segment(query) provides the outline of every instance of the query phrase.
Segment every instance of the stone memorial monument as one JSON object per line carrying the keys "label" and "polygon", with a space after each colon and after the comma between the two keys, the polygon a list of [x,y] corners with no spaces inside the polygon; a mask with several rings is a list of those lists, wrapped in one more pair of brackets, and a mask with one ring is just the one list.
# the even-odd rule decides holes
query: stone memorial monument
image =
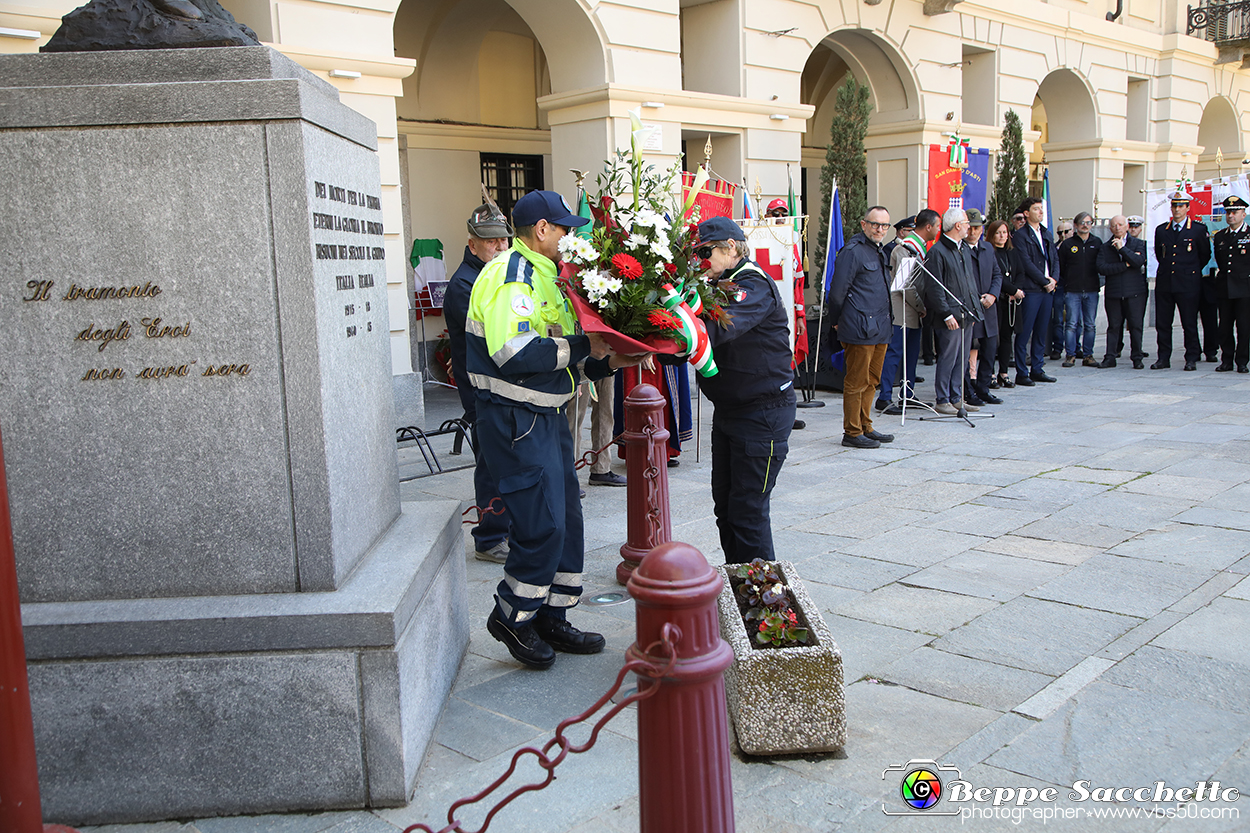
{"label": "stone memorial monument", "polygon": [[462,539],[456,503],[399,503],[375,125],[340,102],[334,88],[266,46],[0,55],[0,202],[10,230],[0,237],[0,328],[10,339],[0,356],[0,402],[45,820],[79,825],[223,814],[403,804],[468,642]]}

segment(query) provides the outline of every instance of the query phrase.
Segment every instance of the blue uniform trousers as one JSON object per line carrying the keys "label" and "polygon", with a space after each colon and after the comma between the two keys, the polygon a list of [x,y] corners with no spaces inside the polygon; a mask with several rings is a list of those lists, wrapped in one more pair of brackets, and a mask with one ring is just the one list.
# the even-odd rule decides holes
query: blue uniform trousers
{"label": "blue uniform trousers", "polygon": [[511,521],[508,510],[497,501],[494,508],[503,510],[500,514],[486,514],[487,509],[493,499],[499,497],[499,492],[487,468],[482,462],[482,454],[480,449],[476,422],[473,426],[473,449],[476,462],[474,478],[475,503],[482,512],[480,522],[472,528],[471,533],[474,539],[476,550],[485,552],[508,538]]}
{"label": "blue uniform trousers", "polygon": [[[1016,330],[1015,350],[1016,374],[1027,376],[1031,373],[1042,373],[1048,352],[1051,312],[1053,301],[1052,295],[1043,291],[1025,292],[1025,297],[1019,306]],[[1030,363],[1030,346],[1032,354]]]}
{"label": "blue uniform trousers", "polygon": [[772,406],[740,413],[722,414],[719,408],[714,412],[711,437],[712,455],[711,486],[715,515],[726,563],[747,563],[756,558],[775,560],[770,519],[770,495],[788,451],[788,439],[795,419],[796,407],[793,397]]}
{"label": "blue uniform trousers", "polygon": [[512,520],[510,550],[495,600],[501,615],[510,625],[530,620],[537,614],[563,619],[566,609],[577,604],[581,593],[584,552],[583,523],[579,486],[574,468],[572,441],[565,412],[537,413],[523,407],[498,403],[479,395],[476,426],[481,459],[495,483]]}

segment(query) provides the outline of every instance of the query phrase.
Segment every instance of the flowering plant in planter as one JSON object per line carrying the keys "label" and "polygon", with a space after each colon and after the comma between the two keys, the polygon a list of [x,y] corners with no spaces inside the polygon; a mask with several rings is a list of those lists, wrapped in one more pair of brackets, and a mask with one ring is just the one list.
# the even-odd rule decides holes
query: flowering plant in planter
{"label": "flowering plant in planter", "polygon": [[630,153],[618,151],[597,179],[599,193],[588,199],[594,223],[588,238],[571,233],[560,240],[560,256],[568,266],[567,279],[579,317],[596,319],[609,329],[643,342],[657,351],[686,355],[705,376],[716,371],[701,317],[723,326],[729,319],[723,305],[728,300],[723,291],[715,289],[702,275],[702,260],[695,254],[698,208],[692,204],[697,189],[692,189],[687,204],[679,204],[679,163],[662,174],[641,159],[642,127],[635,112],[630,113],[634,128]]}
{"label": "flowering plant in planter", "polygon": [[809,644],[808,628],[800,626],[797,613],[792,605],[792,595],[772,563],[757,558],[748,564],[730,565],[727,569],[748,633],[753,633],[755,647],[788,647]]}

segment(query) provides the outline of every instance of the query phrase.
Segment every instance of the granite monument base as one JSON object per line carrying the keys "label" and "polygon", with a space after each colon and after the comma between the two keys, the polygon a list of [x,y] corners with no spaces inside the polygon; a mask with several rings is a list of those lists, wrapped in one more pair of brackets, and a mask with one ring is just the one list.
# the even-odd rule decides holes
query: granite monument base
{"label": "granite monument base", "polygon": [[44,816],[48,822],[82,825],[221,815],[402,805],[406,802],[468,642],[465,566],[457,502],[404,503],[401,515],[344,585],[334,592],[25,604],[23,614]]}

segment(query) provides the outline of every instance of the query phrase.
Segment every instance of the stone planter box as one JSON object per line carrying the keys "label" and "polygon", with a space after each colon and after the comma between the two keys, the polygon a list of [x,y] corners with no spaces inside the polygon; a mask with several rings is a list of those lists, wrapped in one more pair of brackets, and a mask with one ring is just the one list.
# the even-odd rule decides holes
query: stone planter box
{"label": "stone planter box", "polygon": [[721,634],[734,651],[734,664],[724,673],[728,706],[740,749],[751,755],[775,755],[792,753],[836,751],[845,745],[847,736],[842,656],[814,601],[807,593],[791,562],[779,561],[775,565],[793,595],[795,609],[802,624],[808,628],[811,644],[799,647],[756,649],[744,624],[724,566],[718,568],[724,584],[718,600]]}

